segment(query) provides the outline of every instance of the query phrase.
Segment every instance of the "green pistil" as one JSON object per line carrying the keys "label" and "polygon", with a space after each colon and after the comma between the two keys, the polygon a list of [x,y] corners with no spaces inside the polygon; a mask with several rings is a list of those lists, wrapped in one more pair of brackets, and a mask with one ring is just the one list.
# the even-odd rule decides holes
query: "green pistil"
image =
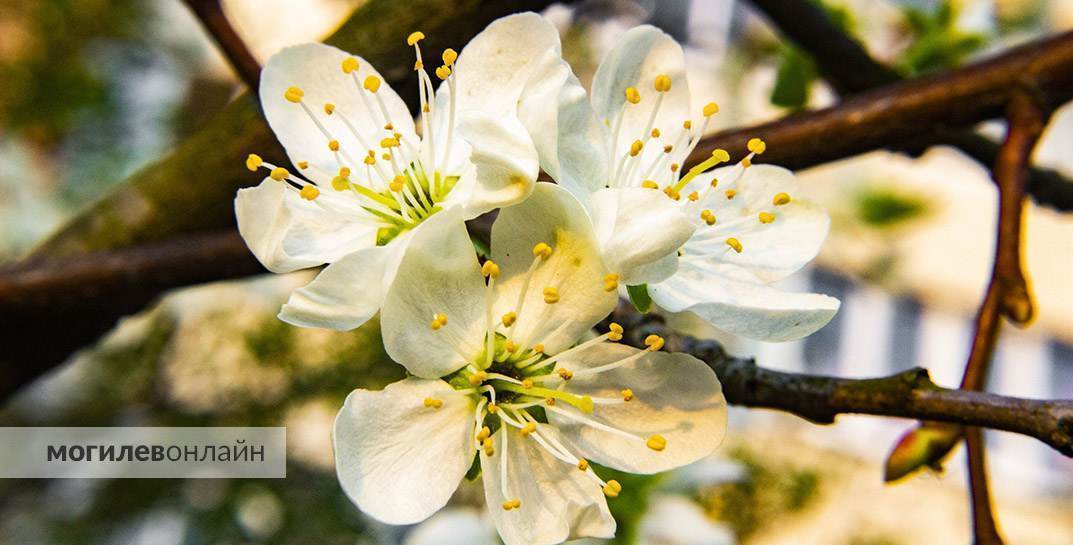
{"label": "green pistil", "polygon": [[592,413],[594,409],[594,403],[590,396],[579,396],[568,392],[535,386],[528,388],[514,383],[501,380],[491,380],[496,383],[494,387],[497,391],[508,391],[538,398],[553,398],[564,402],[580,410],[585,413]]}

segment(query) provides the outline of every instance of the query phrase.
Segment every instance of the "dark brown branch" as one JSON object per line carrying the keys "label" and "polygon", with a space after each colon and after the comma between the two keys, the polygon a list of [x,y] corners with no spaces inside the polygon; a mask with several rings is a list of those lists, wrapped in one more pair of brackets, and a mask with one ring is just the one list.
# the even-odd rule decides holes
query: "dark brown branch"
{"label": "dark brown branch", "polygon": [[259,87],[259,82],[261,67],[259,63],[249,50],[244,41],[237,33],[226,17],[219,0],[184,0],[187,5],[212,37],[237,73],[249,89],[256,91]]}
{"label": "dark brown branch", "polygon": [[[762,12],[785,35],[810,54],[829,83],[842,94],[859,93],[899,81],[901,77],[898,73],[873,59],[858,42],[848,36],[831,21],[817,4],[804,0],[750,0],[752,4]],[[917,154],[936,144],[944,144],[953,146],[985,165],[994,165],[1000,149],[997,143],[970,130],[952,130],[944,129],[902,147],[901,151]],[[1029,173],[1028,187],[1036,202],[1063,210],[1073,209],[1073,181],[1052,169],[1032,167]]]}
{"label": "dark brown branch", "polygon": [[978,427],[966,427],[964,433],[967,449],[969,480],[973,521],[974,545],[1003,545],[1004,541],[997,527],[988,482],[988,473],[986,463],[986,453],[983,430]]}

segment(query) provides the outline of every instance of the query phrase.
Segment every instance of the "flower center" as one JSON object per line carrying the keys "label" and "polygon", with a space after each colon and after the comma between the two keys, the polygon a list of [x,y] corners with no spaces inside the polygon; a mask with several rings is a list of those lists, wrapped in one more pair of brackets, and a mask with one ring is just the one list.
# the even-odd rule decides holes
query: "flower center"
{"label": "flower center", "polygon": [[[331,192],[313,182],[251,155],[246,161],[250,171],[262,167],[271,171],[272,178],[285,183],[306,200],[314,201],[325,209],[346,213],[354,212],[380,226],[376,233],[376,245],[385,245],[442,209],[440,204],[456,185],[462,165],[451,161],[454,141],[455,109],[455,79],[453,67],[458,55],[452,48],[442,53],[443,64],[435,72],[438,78],[446,81],[449,92],[446,130],[444,135],[434,134],[433,121],[436,94],[432,81],[425,69],[419,43],[425,36],[416,31],[408,36],[407,43],[415,48],[416,61],[414,67],[418,77],[421,109],[420,124],[421,136],[415,143],[398,131],[380,90],[382,82],[378,76],[370,75],[361,81],[358,76],[359,60],[349,56],[341,62],[341,71],[352,78],[362,106],[359,112],[346,112],[329,102],[316,111],[307,104],[301,87],[289,87],[282,98],[300,107],[325,140],[338,168],[332,176]],[[332,116],[338,118],[357,142],[360,149],[346,149],[322,120]],[[358,115],[383,127],[379,135],[360,132],[350,115]],[[311,168],[307,161],[299,161],[296,166],[302,171]],[[441,145],[437,146],[437,138],[442,138]]]}

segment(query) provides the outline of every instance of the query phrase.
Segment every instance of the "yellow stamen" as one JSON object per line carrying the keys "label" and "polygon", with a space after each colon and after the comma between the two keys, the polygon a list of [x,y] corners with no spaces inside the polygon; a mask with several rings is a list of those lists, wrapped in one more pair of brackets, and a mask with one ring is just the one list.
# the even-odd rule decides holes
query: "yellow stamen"
{"label": "yellow stamen", "polygon": [[660,75],[655,78],[653,85],[654,89],[658,92],[666,92],[670,90],[672,82],[670,78],[666,75]]}
{"label": "yellow stamen", "polygon": [[716,224],[716,218],[714,214],[710,210],[706,209],[701,212],[700,217],[706,224],[710,226]]}
{"label": "yellow stamen", "polygon": [[453,65],[457,58],[459,54],[453,49],[448,47],[442,54],[442,58],[444,65],[449,67]]}
{"label": "yellow stamen", "polygon": [[[497,405],[493,403],[489,403],[487,406],[487,411],[491,414],[495,414],[499,409],[498,405]],[[485,378],[488,375],[484,374]]]}
{"label": "yellow stamen", "polygon": [[482,442],[489,438],[491,434],[491,429],[487,426],[483,426],[476,436],[477,441]]}
{"label": "yellow stamen", "polygon": [[624,330],[622,326],[617,323],[613,322],[609,325],[608,340],[616,342],[621,340],[623,336]]}
{"label": "yellow stamen", "polygon": [[573,373],[565,368],[561,368],[557,370],[557,374],[564,380],[571,380],[573,377]]}
{"label": "yellow stamen", "polygon": [[270,172],[270,177],[274,180],[279,181],[283,181],[289,177],[289,173],[286,168],[281,167],[277,167]]}
{"label": "yellow stamen", "polygon": [[688,195],[688,199],[693,202],[697,201],[699,198],[699,194],[697,191],[693,191]]}
{"label": "yellow stamen", "polygon": [[350,183],[345,177],[341,176],[335,176],[332,181],[332,187],[337,191],[343,191],[349,189]]}
{"label": "yellow stamen", "polygon": [[532,422],[528,422],[524,427],[520,429],[520,433],[524,438],[536,431],[537,427],[536,423]]}
{"label": "yellow stamen", "polygon": [[692,124],[691,120],[685,120],[683,123],[683,128],[687,130],[689,130],[692,128]]}
{"label": "yellow stamen", "polygon": [[503,502],[502,507],[505,511],[509,511],[513,509],[518,509],[522,503],[517,499],[507,500],[507,501]]}
{"label": "yellow stamen", "polygon": [[328,146],[331,151],[339,151],[340,147],[340,145],[338,141],[333,139],[328,142]]}
{"label": "yellow stamen", "polygon": [[309,164],[307,161],[299,161],[297,164],[298,168],[303,170],[308,168]]}
{"label": "yellow stamen", "polygon": [[658,185],[655,181],[651,180],[646,180],[642,182],[641,187],[651,189],[658,189],[659,187]]}
{"label": "yellow stamen", "polygon": [[646,441],[646,445],[651,449],[658,452],[664,450],[667,443],[666,439],[662,436],[657,434],[652,436]]}
{"label": "yellow stamen", "polygon": [[[473,374],[468,377],[468,382],[472,385],[478,385],[484,382],[484,381],[488,376],[486,372],[482,371],[477,371],[479,372]],[[488,404],[488,412],[493,413],[499,408],[494,404]]]}
{"label": "yellow stamen", "polygon": [[643,142],[640,140],[635,140],[631,145],[629,152],[630,156],[636,156],[640,153],[643,148]]}
{"label": "yellow stamen", "polygon": [[719,112],[719,106],[714,102],[710,102],[704,106],[702,112],[705,117],[709,117]]}
{"label": "yellow stamen", "polygon": [[437,68],[435,72],[438,78],[442,80],[446,80],[450,76],[452,72],[451,68],[445,65],[444,65]]}
{"label": "yellow stamen", "polygon": [[517,314],[514,312],[509,312],[502,316],[502,324],[506,327],[511,327],[517,320]]}
{"label": "yellow stamen", "polygon": [[347,178],[350,176],[351,172],[350,168],[346,167],[340,167],[338,174],[340,177]]}
{"label": "yellow stamen", "polygon": [[545,347],[542,343],[539,343],[532,346],[532,352],[543,353]]}
{"label": "yellow stamen", "polygon": [[659,138],[660,134],[661,134],[658,128],[653,128],[651,132],[650,133],[653,138]]}
{"label": "yellow stamen", "polygon": [[393,192],[398,192],[403,190],[406,181],[406,177],[400,174],[394,177],[392,181],[390,182],[389,187]]}
{"label": "yellow stamen", "polygon": [[535,257],[539,257],[543,260],[549,259],[553,251],[551,247],[547,243],[541,242],[534,245],[532,252]]}
{"label": "yellow stamen", "polygon": [[248,154],[246,161],[246,168],[252,172],[256,171],[263,163],[262,159],[259,155],[253,154]]}
{"label": "yellow stamen", "polygon": [[724,162],[729,161],[730,157],[729,152],[722,148],[718,148],[712,151],[712,157],[716,159],[720,163]]}
{"label": "yellow stamen", "polygon": [[489,457],[493,456],[495,452],[493,439],[487,438],[482,441],[482,445],[485,455]]}
{"label": "yellow stamen", "polygon": [[654,334],[649,334],[644,340],[644,344],[649,348],[647,349],[654,352],[660,350],[664,346],[665,342],[663,338],[658,335]]}
{"label": "yellow stamen", "polygon": [[759,155],[766,151],[766,143],[762,139],[758,138],[751,138],[747,143],[747,149],[751,152]]}
{"label": "yellow stamen", "polygon": [[625,402],[632,401],[634,397],[634,393],[631,389],[628,388],[621,390],[620,394]]}
{"label": "yellow stamen", "polygon": [[673,145],[668,145],[670,144],[666,145],[665,145],[663,149],[664,153],[668,154],[672,152],[673,150]]}
{"label": "yellow stamen", "polygon": [[544,400],[546,406],[554,406],[555,404],[555,399],[549,397]]}
{"label": "yellow stamen", "polygon": [[424,406],[427,408],[433,408],[438,409],[443,406],[443,401],[439,399],[429,397],[424,399]]}
{"label": "yellow stamen", "polygon": [[534,383],[532,379],[527,378],[527,379],[522,380],[522,384],[523,388],[530,389],[533,387]]}
{"label": "yellow stamen", "polygon": [[663,191],[665,195],[673,200],[680,200],[680,195],[678,191],[672,186],[666,186]]}
{"label": "yellow stamen", "polygon": [[294,86],[287,88],[284,94],[284,98],[289,101],[293,103],[300,103],[305,93],[299,88]]}
{"label": "yellow stamen", "polygon": [[381,84],[381,80],[378,76],[374,75],[368,75],[364,81],[363,86],[365,89],[373,93],[377,92]]}
{"label": "yellow stamen", "polygon": [[736,195],[737,193],[735,189],[728,189],[725,191],[725,195],[728,200],[733,199]]}
{"label": "yellow stamen", "polygon": [[608,497],[614,498],[618,496],[622,489],[621,485],[618,481],[614,480],[609,480],[603,488],[603,493]]}
{"label": "yellow stamen", "polygon": [[604,276],[604,291],[611,292],[617,290],[620,277],[617,274],[611,273]]}
{"label": "yellow stamen", "polygon": [[741,164],[743,168],[748,168],[752,166],[752,160],[748,157],[741,159]]}
{"label": "yellow stamen", "polygon": [[[507,340],[504,346],[504,350],[509,353],[514,353],[518,347],[513,341]],[[532,383],[530,380],[530,386]]]}
{"label": "yellow stamen", "polygon": [[486,260],[482,266],[481,272],[484,277],[496,278],[499,276],[500,272],[499,266],[492,260]]}
{"label": "yellow stamen", "polygon": [[423,62],[419,60],[416,60],[414,64],[414,71],[418,71],[422,69],[424,66]]}
{"label": "yellow stamen", "polygon": [[413,46],[426,37],[421,31],[413,31],[407,38],[407,45]]}
{"label": "yellow stamen", "polygon": [[326,103],[324,106],[324,110],[326,114],[327,115],[331,115],[334,113],[335,109],[335,105],[331,103]]}
{"label": "yellow stamen", "polygon": [[394,137],[385,137],[380,141],[380,145],[382,148],[389,149],[393,147],[397,147],[401,144],[398,139]]}
{"label": "yellow stamen", "polygon": [[778,206],[788,204],[791,200],[790,196],[784,192],[780,192],[774,196],[773,201],[773,205]]}
{"label": "yellow stamen", "polygon": [[320,192],[318,188],[312,185],[308,185],[304,187],[299,191],[300,198],[311,201],[314,200],[319,196]]}
{"label": "yellow stamen", "polygon": [[714,178],[713,178],[710,183],[710,185],[713,189],[717,187],[719,182],[718,179]]}
{"label": "yellow stamen", "polygon": [[632,104],[636,104],[640,102],[641,98],[639,93],[637,89],[633,87],[627,87],[625,90],[625,96],[626,100]]}
{"label": "yellow stamen", "polygon": [[771,213],[767,212],[760,212],[758,215],[759,221],[764,224],[768,224],[772,223],[775,219],[775,215]]}
{"label": "yellow stamen", "polygon": [[743,247],[739,240],[733,237],[731,237],[726,239],[726,244],[732,248],[735,252],[740,253],[743,251]]}
{"label": "yellow stamen", "polygon": [[374,165],[376,161],[376,159],[374,155],[369,155],[364,158],[363,162],[367,165]]}
{"label": "yellow stamen", "polygon": [[552,286],[548,286],[543,289],[543,298],[546,304],[553,304],[557,303],[560,299],[559,293],[556,287]]}
{"label": "yellow stamen", "polygon": [[586,471],[589,467],[589,463],[584,459],[580,459],[577,464],[577,468],[581,471]]}

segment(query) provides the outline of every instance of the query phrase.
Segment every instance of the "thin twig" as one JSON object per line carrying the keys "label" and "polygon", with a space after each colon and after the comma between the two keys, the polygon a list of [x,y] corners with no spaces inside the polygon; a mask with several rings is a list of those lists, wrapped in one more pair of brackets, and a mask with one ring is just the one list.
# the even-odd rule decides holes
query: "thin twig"
{"label": "thin twig", "polygon": [[237,73],[249,89],[256,91],[259,87],[259,82],[261,66],[228,20],[219,0],[184,0],[187,5],[212,37]]}
{"label": "thin twig", "polygon": [[[818,4],[804,0],[750,0],[778,29],[811,56],[828,82],[842,94],[851,94],[863,92],[899,81],[901,75],[872,58],[860,43],[847,35],[830,20]],[[994,165],[999,151],[999,144],[971,130],[953,130],[937,127],[933,138],[921,139],[901,149],[907,153],[918,154],[935,145],[952,145],[984,165]],[[1073,181],[1052,169],[1030,167],[1028,187],[1036,202],[1065,210],[1073,208],[1071,197]]]}

